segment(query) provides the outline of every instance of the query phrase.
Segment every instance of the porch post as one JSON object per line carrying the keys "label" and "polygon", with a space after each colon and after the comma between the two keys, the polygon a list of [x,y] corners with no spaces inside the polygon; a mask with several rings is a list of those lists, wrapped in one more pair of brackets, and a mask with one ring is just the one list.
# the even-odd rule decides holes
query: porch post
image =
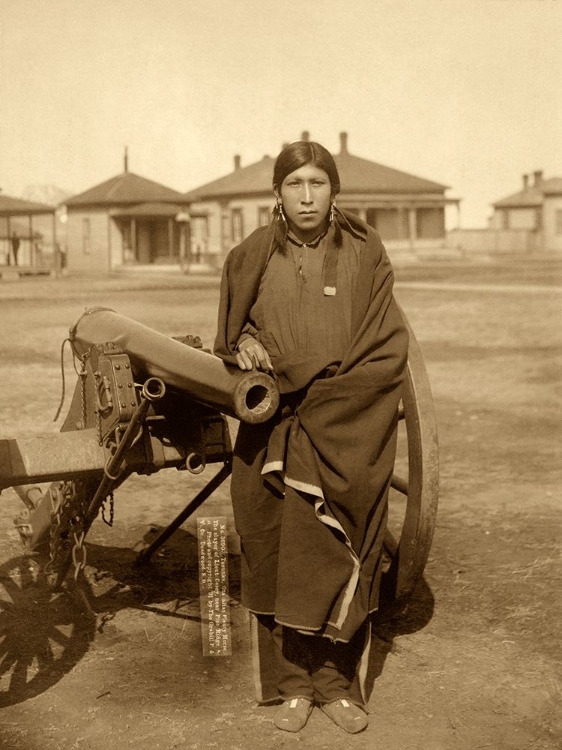
{"label": "porch post", "polygon": [[409,207],[408,211],[409,229],[409,236],[410,246],[413,247],[415,246],[415,242],[417,239],[417,232],[416,211],[416,207]]}
{"label": "porch post", "polygon": [[6,220],[7,218],[7,224],[6,257],[6,265],[9,266],[11,265],[11,230],[10,215],[7,215]]}
{"label": "porch post", "polygon": [[409,231],[409,226],[407,227],[406,218],[407,220],[406,208],[403,206],[398,206],[396,210],[397,212],[398,235],[398,239],[402,241],[408,239]]}
{"label": "porch post", "polygon": [[186,232],[185,230],[186,226],[185,222],[178,222],[178,227],[180,235],[179,240],[180,238],[179,255],[180,265],[184,264],[186,256]]}
{"label": "porch post", "polygon": [[170,259],[172,259],[174,254],[174,234],[173,219],[169,218],[168,221],[168,254]]}
{"label": "porch post", "polygon": [[52,227],[53,245],[53,249],[55,264],[55,274],[57,277],[60,275],[61,265],[61,259],[59,249],[57,245],[56,219],[56,212],[53,212],[52,217]]}
{"label": "porch post", "polygon": [[107,213],[107,272],[110,273],[113,267],[112,244],[112,239],[111,237],[112,233],[111,220],[112,222],[110,210]]}
{"label": "porch post", "polygon": [[34,248],[33,235],[32,218],[32,214],[29,214],[28,218],[29,220],[29,257],[30,267],[34,267],[35,263],[34,262],[35,258],[34,257]]}
{"label": "porch post", "polygon": [[[223,262],[226,256],[229,243],[229,218],[228,203],[220,203],[220,245],[221,263]],[[203,260],[206,262],[207,258]]]}
{"label": "porch post", "polygon": [[135,262],[138,261],[137,243],[137,227],[136,218],[132,217],[130,221],[130,238],[131,250],[133,255],[133,259]]}

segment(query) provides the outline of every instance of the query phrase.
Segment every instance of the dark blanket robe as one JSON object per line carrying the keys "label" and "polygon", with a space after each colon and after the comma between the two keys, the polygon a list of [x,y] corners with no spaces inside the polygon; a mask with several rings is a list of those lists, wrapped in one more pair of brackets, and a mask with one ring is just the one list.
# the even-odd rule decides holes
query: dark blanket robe
{"label": "dark blanket robe", "polygon": [[[387,496],[394,463],[398,407],[407,357],[408,335],[392,293],[393,273],[384,248],[376,232],[349,213],[339,218],[343,231],[360,232],[365,238],[352,308],[352,343],[339,365],[321,373],[301,372],[299,361],[274,361],[281,392],[288,392],[305,377],[309,383],[296,409],[279,420],[272,432],[263,469],[264,481],[281,482],[285,489],[279,545],[274,614],[277,622],[303,631],[324,635],[335,641],[348,642],[370,613],[377,608],[383,538],[385,533]],[[258,291],[261,276],[274,247],[272,226],[257,230],[227,256],[223,274],[215,354],[234,364],[237,343]]]}

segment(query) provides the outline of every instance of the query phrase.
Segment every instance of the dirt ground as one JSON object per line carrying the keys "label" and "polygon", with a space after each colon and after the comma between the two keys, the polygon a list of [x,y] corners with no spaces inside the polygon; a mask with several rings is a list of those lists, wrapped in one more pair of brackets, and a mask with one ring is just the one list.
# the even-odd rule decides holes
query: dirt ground
{"label": "dirt ground", "polygon": [[[421,345],[435,398],[441,453],[441,492],[434,541],[424,576],[405,611],[386,610],[375,618],[369,729],[357,736],[346,735],[316,709],[302,732],[295,736],[274,729],[271,708],[257,706],[254,699],[247,613],[239,606],[238,557],[226,482],[201,508],[198,515],[228,517],[232,656],[202,656],[195,518],[190,519],[146,566],[136,565],[137,551],[168,523],[214,472],[212,468],[196,478],[170,469],[151,477],[131,477],[116,494],[114,527],[97,520],[88,536],[85,592],[92,613],[77,594],[50,594],[36,560],[24,555],[11,519],[24,507],[12,489],[3,490],[0,500],[0,747],[4,750],[159,750],[213,748],[385,748],[389,750],[558,750],[562,745],[562,689],[561,438],[562,278],[553,264],[505,264],[397,267],[397,294]],[[70,325],[87,306],[106,305],[171,335],[195,333],[211,344],[218,292],[216,279],[162,276],[146,278],[20,280],[0,283],[0,438],[59,431],[62,418],[53,422],[60,395],[60,346]],[[67,381],[73,383],[72,367],[67,357]]]}

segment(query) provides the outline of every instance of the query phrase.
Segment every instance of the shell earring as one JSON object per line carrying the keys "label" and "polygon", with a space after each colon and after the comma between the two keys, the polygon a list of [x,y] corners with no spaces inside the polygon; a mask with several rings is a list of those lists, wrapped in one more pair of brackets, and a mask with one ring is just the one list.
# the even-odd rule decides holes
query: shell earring
{"label": "shell earring", "polygon": [[335,215],[335,207],[336,209],[335,201],[331,203],[330,210],[330,223],[334,221]]}
{"label": "shell earring", "polygon": [[282,202],[278,201],[277,204],[278,220],[280,220],[286,223],[286,218],[284,214]]}

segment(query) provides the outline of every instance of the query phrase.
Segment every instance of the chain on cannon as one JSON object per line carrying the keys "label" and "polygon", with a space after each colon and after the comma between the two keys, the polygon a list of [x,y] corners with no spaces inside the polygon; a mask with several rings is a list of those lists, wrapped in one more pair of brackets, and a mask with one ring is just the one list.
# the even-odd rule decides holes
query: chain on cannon
{"label": "chain on cannon", "polygon": [[127,423],[121,422],[106,433],[103,428],[103,423],[113,405],[112,389],[109,380],[105,375],[102,381],[96,370],[93,377],[97,388],[101,381],[107,401],[104,406],[97,397],[94,409],[97,424],[96,433],[107,458],[101,479],[96,486],[83,480],[79,482],[63,482],[55,492],[54,513],[50,537],[50,559],[46,570],[50,584],[56,589],[62,584],[70,564],[74,563],[74,580],[85,569],[87,554],[84,542],[86,534],[101,509],[103,520],[105,503],[109,501],[110,509],[110,523],[113,523],[113,491],[124,479],[127,473],[126,456],[143,435],[144,423],[151,404],[164,396],[166,391],[164,383],[156,378],[148,378],[139,390],[138,403]]}
{"label": "chain on cannon", "polygon": [[49,548],[49,559],[44,570],[51,585],[57,588],[58,581],[65,570],[66,562],[70,555],[75,564],[74,580],[77,580],[80,572],[84,570],[86,563],[86,549],[83,544],[86,532],[86,509],[84,501],[84,481],[73,482],[69,481],[54,484],[50,489],[53,499],[53,515],[50,529]]}

